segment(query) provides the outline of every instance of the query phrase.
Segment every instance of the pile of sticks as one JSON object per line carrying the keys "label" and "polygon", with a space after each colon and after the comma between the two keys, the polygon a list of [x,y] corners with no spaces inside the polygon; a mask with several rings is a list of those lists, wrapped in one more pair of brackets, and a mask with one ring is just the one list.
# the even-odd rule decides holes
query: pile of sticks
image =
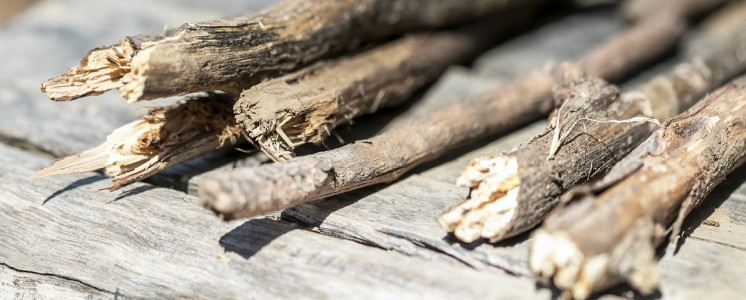
{"label": "pile of sticks", "polygon": [[438,158],[456,147],[549,115],[550,121],[544,132],[503,154],[477,158],[460,174],[457,184],[470,189],[469,196],[436,219],[443,228],[465,243],[485,238],[493,243],[523,233],[544,222],[535,233],[529,263],[539,279],[550,281],[576,298],[584,298],[624,280],[643,293],[651,293],[657,285],[654,252],[669,233],[676,238],[683,219],[746,155],[746,77],[728,81],[746,72],[746,24],[736,25],[729,40],[714,46],[715,50],[687,61],[625,93],[609,82],[626,77],[671,50],[684,35],[692,19],[723,5],[726,0],[699,0],[625,1],[619,10],[633,25],[571,62],[548,63],[496,89],[457,102],[383,131],[377,136],[335,149],[295,158],[294,148],[307,143],[323,143],[335,128],[359,116],[402,103],[454,64],[467,61],[504,37],[528,25],[547,1],[495,0],[437,1],[432,0],[286,0],[261,12],[228,20],[184,24],[181,28],[126,38],[115,45],[91,50],[78,66],[42,84],[42,90],[54,101],[67,101],[116,89],[130,102],[198,92],[179,104],[156,109],[111,133],[99,147],[61,159],[31,178],[104,169],[113,178],[111,190],[142,180],[168,167],[237,143],[250,143],[277,163],[226,172],[203,180],[199,191],[205,205],[225,219],[252,217],[367,186],[394,181],[419,164]]}

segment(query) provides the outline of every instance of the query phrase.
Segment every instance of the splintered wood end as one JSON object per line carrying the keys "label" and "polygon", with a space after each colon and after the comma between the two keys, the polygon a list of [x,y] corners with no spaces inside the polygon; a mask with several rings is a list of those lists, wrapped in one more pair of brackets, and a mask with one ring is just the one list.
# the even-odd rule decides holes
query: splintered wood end
{"label": "splintered wood end", "polygon": [[106,167],[107,153],[107,149],[111,146],[106,142],[94,148],[81,153],[65,157],[58,160],[50,167],[44,168],[29,176],[28,180],[32,180],[45,177],[73,173],[83,173],[92,171]]}
{"label": "splintered wood end", "polygon": [[69,156],[58,161],[52,166],[33,174],[29,179],[78,172],[84,172],[105,168],[107,175],[113,177],[112,186],[105,189],[112,191],[146,178],[168,167],[212,151],[222,146],[226,140],[236,143],[240,130],[232,114],[232,99],[223,99],[220,95],[209,94],[205,97],[201,97],[171,106],[151,109],[148,114],[115,130],[107,137],[107,141],[95,148],[86,151],[78,155]]}
{"label": "splintered wood end", "polygon": [[41,91],[47,94],[53,101],[68,101],[87,96],[98,95],[109,90],[122,87],[127,82],[131,80],[126,76],[130,73],[132,60],[135,50],[128,38],[123,41],[120,41],[118,45],[105,48],[100,48],[92,50],[82,59],[79,66],[69,69],[67,73],[42,83]]}
{"label": "splintered wood end", "polygon": [[438,219],[439,224],[448,231],[453,233],[459,240],[469,243],[481,238],[487,238],[494,242],[506,238],[518,205],[518,200],[520,180],[518,174],[518,163],[515,157],[495,156],[495,157],[475,159],[462,173],[457,180],[458,185],[472,188],[468,198],[442,214]]}

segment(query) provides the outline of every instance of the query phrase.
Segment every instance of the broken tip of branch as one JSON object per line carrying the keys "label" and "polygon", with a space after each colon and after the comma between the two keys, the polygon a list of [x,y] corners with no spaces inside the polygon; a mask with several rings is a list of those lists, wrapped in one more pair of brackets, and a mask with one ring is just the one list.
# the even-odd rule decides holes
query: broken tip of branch
{"label": "broken tip of branch", "polygon": [[128,76],[131,70],[131,62],[136,51],[129,39],[125,39],[124,41],[120,41],[118,45],[91,50],[81,61],[80,66],[69,69],[67,73],[42,83],[41,91],[47,94],[53,101],[68,101],[87,96],[98,95],[109,90],[121,87],[130,80]]}
{"label": "broken tip of branch", "polygon": [[457,181],[457,185],[472,188],[469,197],[439,216],[438,221],[441,227],[454,234],[459,240],[469,243],[481,238],[485,238],[495,241],[506,238],[518,204],[517,200],[519,193],[520,180],[518,174],[518,162],[514,157],[497,156],[489,158],[477,158],[462,172]]}
{"label": "broken tip of branch", "polygon": [[113,177],[112,186],[104,189],[112,191],[146,178],[170,166],[214,150],[223,145],[226,140],[236,143],[240,129],[232,115],[231,108],[233,101],[222,99],[216,94],[209,94],[205,97],[197,98],[171,106],[152,109],[143,117],[114,130],[101,145],[77,155],[69,156],[57,161],[53,166],[43,169],[32,175],[30,179],[63,174],[88,172],[105,167],[107,175]]}

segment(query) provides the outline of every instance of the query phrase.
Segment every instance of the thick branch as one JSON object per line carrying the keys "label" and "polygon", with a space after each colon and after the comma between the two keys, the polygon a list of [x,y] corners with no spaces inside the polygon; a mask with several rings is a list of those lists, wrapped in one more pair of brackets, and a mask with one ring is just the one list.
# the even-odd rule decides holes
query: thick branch
{"label": "thick branch", "polygon": [[128,38],[116,46],[91,51],[81,62],[81,66],[72,68],[65,74],[42,84],[42,89],[55,101],[65,101],[89,95],[96,95],[110,89],[119,88],[122,96],[131,102],[202,91],[222,90],[238,94],[245,88],[268,78],[302,67],[322,58],[353,48],[364,42],[416,30],[441,27],[460,23],[535,1],[509,0],[478,0],[456,1],[421,0],[310,0],[287,0],[258,13],[233,19],[184,24],[179,29]]}
{"label": "thick branch", "polygon": [[485,21],[460,31],[444,32],[412,35],[358,54],[334,60],[322,61],[300,71],[259,84],[243,92],[235,107],[236,119],[246,127],[249,137],[255,141],[267,155],[277,161],[291,158],[295,147],[308,142],[322,143],[334,128],[360,115],[374,112],[380,108],[396,105],[407,99],[424,84],[433,80],[451,65],[471,58],[507,32],[521,27],[531,19],[527,12]]}
{"label": "thick branch", "polygon": [[[393,181],[420,163],[437,158],[458,145],[474,141],[496,132],[514,127],[525,122],[539,118],[549,112],[554,104],[551,97],[552,67],[546,67],[516,79],[499,89],[463,100],[389,130],[373,138],[330,151],[298,158],[285,162],[248,169],[241,169],[210,179],[205,179],[201,186],[201,196],[207,206],[228,219],[256,216],[270,211],[282,209],[305,202],[379,183]],[[653,50],[648,52],[638,50],[630,52],[627,46],[614,50],[606,48],[627,64],[637,66],[661,54],[654,52],[661,48],[652,44],[676,39],[647,40],[651,36],[636,29],[614,38],[634,41],[639,48]],[[677,35],[681,33],[680,29],[670,30],[676,26],[651,26],[649,30],[658,30]],[[587,65],[592,71],[600,73],[606,68],[599,65]],[[644,53],[645,55],[626,55],[631,53]]]}
{"label": "thick branch", "polygon": [[556,206],[558,196],[569,188],[604,172],[628,153],[655,129],[652,122],[644,122],[645,117],[664,121],[693,104],[694,100],[720,85],[726,80],[746,71],[746,56],[741,55],[746,49],[746,34],[740,33],[731,42],[721,47],[704,59],[696,59],[689,63],[682,63],[664,76],[657,77],[644,84],[636,91],[617,96],[596,80],[571,75],[576,72],[560,73],[560,77],[570,79],[566,85],[562,80],[555,83],[555,99],[565,102],[546,131],[515,149],[500,155],[475,159],[463,172],[457,181],[459,185],[471,188],[469,197],[440,216],[438,220],[443,228],[454,233],[461,241],[470,242],[482,237],[494,242],[519,234],[535,226]]}
{"label": "thick branch", "polygon": [[113,131],[104,143],[83,153],[62,158],[49,167],[32,174],[29,179],[72,173],[83,173],[106,167],[106,174],[112,177],[112,186],[106,189],[115,190],[127,185],[144,179],[166,168],[210,152],[224,145],[226,140],[235,143],[241,131],[232,114],[232,106],[234,102],[229,94],[208,94],[172,106],[153,109],[146,115]]}
{"label": "thick branch", "polygon": [[746,77],[742,77],[710,94],[689,110],[669,121],[615,167],[605,179],[591,187],[580,188],[569,196],[581,199],[569,204],[550,217],[536,233],[530,256],[531,268],[540,276],[552,280],[559,288],[570,291],[575,298],[582,298],[624,280],[645,294],[657,288],[659,276],[655,267],[655,247],[664,240],[667,228],[675,219],[673,236],[677,235],[683,219],[732,170],[741,164],[746,157],[746,89]]}

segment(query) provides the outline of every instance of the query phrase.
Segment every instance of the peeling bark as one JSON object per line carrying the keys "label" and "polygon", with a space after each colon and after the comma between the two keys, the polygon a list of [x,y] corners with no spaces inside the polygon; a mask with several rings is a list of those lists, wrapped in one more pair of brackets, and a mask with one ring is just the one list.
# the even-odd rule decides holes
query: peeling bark
{"label": "peeling bark", "polygon": [[429,29],[458,24],[505,10],[539,1],[501,0],[438,1],[430,0],[338,0],[334,1],[314,0],[287,0],[258,13],[232,19],[183,24],[179,29],[126,38],[115,46],[92,50],[81,62],[80,66],[72,68],[65,74],[42,84],[42,88],[54,101],[66,101],[89,95],[96,95],[117,87],[124,98],[131,102],[203,91],[221,90],[238,94],[245,88],[266,79],[294,70],[318,60],[356,47],[363,42],[379,39],[416,30]]}
{"label": "peeling bark", "polygon": [[397,105],[405,101],[422,86],[436,78],[451,65],[468,60],[508,33],[526,25],[531,18],[532,11],[524,11],[492,20],[487,20],[470,26],[462,30],[411,35],[358,54],[333,60],[322,61],[296,72],[257,85],[243,92],[235,106],[236,119],[244,125],[248,134],[270,158],[276,161],[286,160],[294,156],[293,148],[306,143],[322,143],[337,126],[348,123],[354,118],[363,114],[372,113],[381,108]]}
{"label": "peeling bark", "polygon": [[[549,112],[554,106],[551,96],[553,66],[547,66],[514,80],[499,89],[469,98],[434,111],[429,114],[388,130],[378,136],[333,150],[293,159],[285,162],[248,169],[240,169],[211,178],[205,178],[201,186],[200,195],[206,206],[227,219],[250,217],[367,186],[395,180],[415,166],[443,155],[453,148],[541,117]],[[670,47],[677,38],[662,38],[651,40],[650,32],[633,29],[613,38],[608,43],[596,48],[591,53],[611,51],[630,68],[610,68],[587,61],[585,66],[593,73],[613,77],[619,75],[608,72],[625,72],[656,57],[664,47],[660,47],[660,43],[670,42]],[[663,36],[669,35],[678,37],[683,30],[679,27],[662,22],[646,22],[641,24]],[[636,47],[618,43],[614,39],[622,39],[635,43]],[[609,48],[609,44],[619,45],[619,48]]]}
{"label": "peeling bark", "polygon": [[695,100],[729,79],[746,71],[746,34],[738,33],[732,40],[705,58],[678,65],[666,75],[654,78],[642,85],[635,91],[618,96],[615,88],[608,86],[596,79],[575,75],[581,71],[571,69],[567,72],[558,74],[560,79],[555,82],[554,100],[565,101],[545,132],[510,151],[499,155],[475,159],[461,174],[457,183],[471,189],[469,197],[440,216],[438,220],[442,227],[464,242],[471,242],[483,237],[495,242],[522,233],[539,223],[556,205],[560,195],[572,186],[586,182],[593,177],[604,173],[616,162],[627,154],[656,128],[651,122],[644,122],[648,117],[663,122],[693,104]]}
{"label": "peeling bark", "polygon": [[633,152],[612,169],[609,175],[598,183],[578,188],[566,195],[566,201],[577,199],[552,215],[534,235],[530,260],[533,271],[540,277],[553,280],[554,284],[579,299],[586,298],[592,293],[624,281],[646,294],[652,292],[658,285],[659,277],[655,264],[655,247],[665,240],[668,227],[673,223],[673,238],[678,235],[683,220],[726,175],[743,163],[746,156],[746,77],[742,77],[710,94],[684,113],[668,121]]}

